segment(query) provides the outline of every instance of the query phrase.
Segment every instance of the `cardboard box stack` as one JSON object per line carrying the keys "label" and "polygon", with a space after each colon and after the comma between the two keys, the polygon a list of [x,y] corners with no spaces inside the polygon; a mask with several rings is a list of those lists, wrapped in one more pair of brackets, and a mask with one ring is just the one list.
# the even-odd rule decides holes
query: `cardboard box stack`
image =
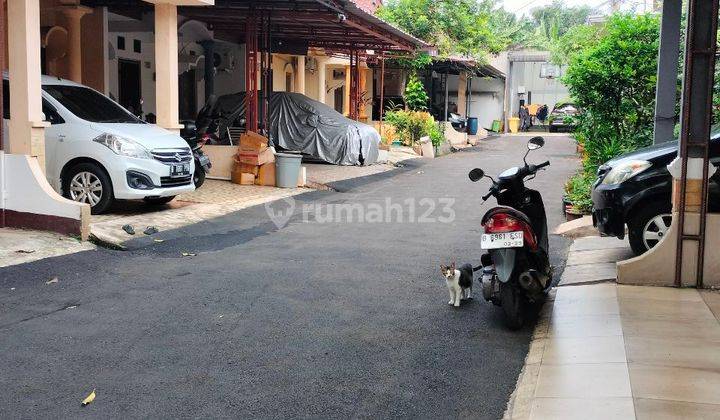
{"label": "cardboard box stack", "polygon": [[254,132],[247,132],[241,136],[238,150],[234,158],[235,162],[232,173],[232,182],[243,185],[264,185],[275,186],[275,157],[272,149],[268,147],[268,142],[267,138]]}

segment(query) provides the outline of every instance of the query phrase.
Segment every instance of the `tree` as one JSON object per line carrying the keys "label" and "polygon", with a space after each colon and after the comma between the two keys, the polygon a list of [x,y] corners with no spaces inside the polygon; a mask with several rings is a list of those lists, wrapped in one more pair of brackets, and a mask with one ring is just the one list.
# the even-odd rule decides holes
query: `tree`
{"label": "tree", "polygon": [[413,35],[437,47],[440,56],[461,55],[472,57],[480,61],[484,60],[486,53],[498,53],[519,40],[523,33],[515,16],[498,6],[497,0],[388,0],[377,12],[378,16],[396,25]]}
{"label": "tree", "polygon": [[618,14],[610,18],[593,43],[569,57],[569,64],[562,81],[568,88],[577,105],[584,110],[578,133],[589,144],[596,143],[609,150],[596,156],[590,156],[592,165],[598,165],[611,155],[649,144],[652,140],[659,32],[659,19],[652,15],[630,15]]}
{"label": "tree", "polygon": [[415,74],[412,74],[408,80],[404,94],[405,103],[409,110],[414,111],[423,111],[427,110],[427,105],[429,101],[429,98],[422,83]]}
{"label": "tree", "polygon": [[615,14],[600,28],[568,31],[559,43],[568,66],[562,81],[568,88],[573,99],[583,111],[578,118],[575,138],[584,148],[583,172],[568,183],[573,187],[568,190],[575,204],[589,202],[590,186],[598,166],[606,161],[623,153],[648,145],[652,142],[658,46],[659,40],[659,21],[658,16]]}
{"label": "tree", "polygon": [[542,44],[549,44],[559,39],[571,29],[585,24],[588,18],[593,11],[592,7],[586,5],[582,6],[566,6],[562,0],[554,0],[551,4],[546,6],[533,8],[530,12],[534,28],[536,26],[536,35]]}

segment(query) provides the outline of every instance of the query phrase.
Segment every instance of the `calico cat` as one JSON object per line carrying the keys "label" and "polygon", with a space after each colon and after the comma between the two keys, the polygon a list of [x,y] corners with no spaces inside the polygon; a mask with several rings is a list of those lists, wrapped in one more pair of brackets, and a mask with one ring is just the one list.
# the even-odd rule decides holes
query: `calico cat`
{"label": "calico cat", "polygon": [[441,274],[445,277],[450,296],[450,301],[447,303],[456,307],[460,306],[461,299],[472,299],[472,294],[473,272],[474,270],[471,264],[464,264],[456,269],[454,261],[450,266],[441,265]]}

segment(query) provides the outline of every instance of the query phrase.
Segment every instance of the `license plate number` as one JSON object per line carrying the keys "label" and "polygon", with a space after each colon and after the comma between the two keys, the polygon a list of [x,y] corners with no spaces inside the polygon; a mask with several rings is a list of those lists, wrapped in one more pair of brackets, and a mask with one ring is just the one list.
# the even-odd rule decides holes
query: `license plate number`
{"label": "license plate number", "polygon": [[170,166],[170,176],[174,177],[185,176],[189,175],[190,173],[190,164],[175,164]]}
{"label": "license plate number", "polygon": [[481,248],[484,249],[510,248],[517,247],[522,247],[524,244],[522,231],[516,231],[512,232],[498,233],[486,234],[482,234],[481,241]]}

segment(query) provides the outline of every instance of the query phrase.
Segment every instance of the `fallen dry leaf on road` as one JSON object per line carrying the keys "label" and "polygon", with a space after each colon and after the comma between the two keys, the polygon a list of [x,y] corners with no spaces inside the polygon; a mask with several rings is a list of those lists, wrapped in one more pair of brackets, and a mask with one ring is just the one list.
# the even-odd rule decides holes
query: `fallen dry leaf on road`
{"label": "fallen dry leaf on road", "polygon": [[56,277],[55,277],[51,279],[47,281],[46,280],[46,285],[57,283],[59,282],[59,279]]}
{"label": "fallen dry leaf on road", "polygon": [[93,391],[81,402],[82,406],[85,406],[93,402],[96,396],[95,389],[93,389]]}
{"label": "fallen dry leaf on road", "polygon": [[182,256],[186,257],[191,256],[196,256],[196,254],[195,253],[183,252],[182,251]]}

